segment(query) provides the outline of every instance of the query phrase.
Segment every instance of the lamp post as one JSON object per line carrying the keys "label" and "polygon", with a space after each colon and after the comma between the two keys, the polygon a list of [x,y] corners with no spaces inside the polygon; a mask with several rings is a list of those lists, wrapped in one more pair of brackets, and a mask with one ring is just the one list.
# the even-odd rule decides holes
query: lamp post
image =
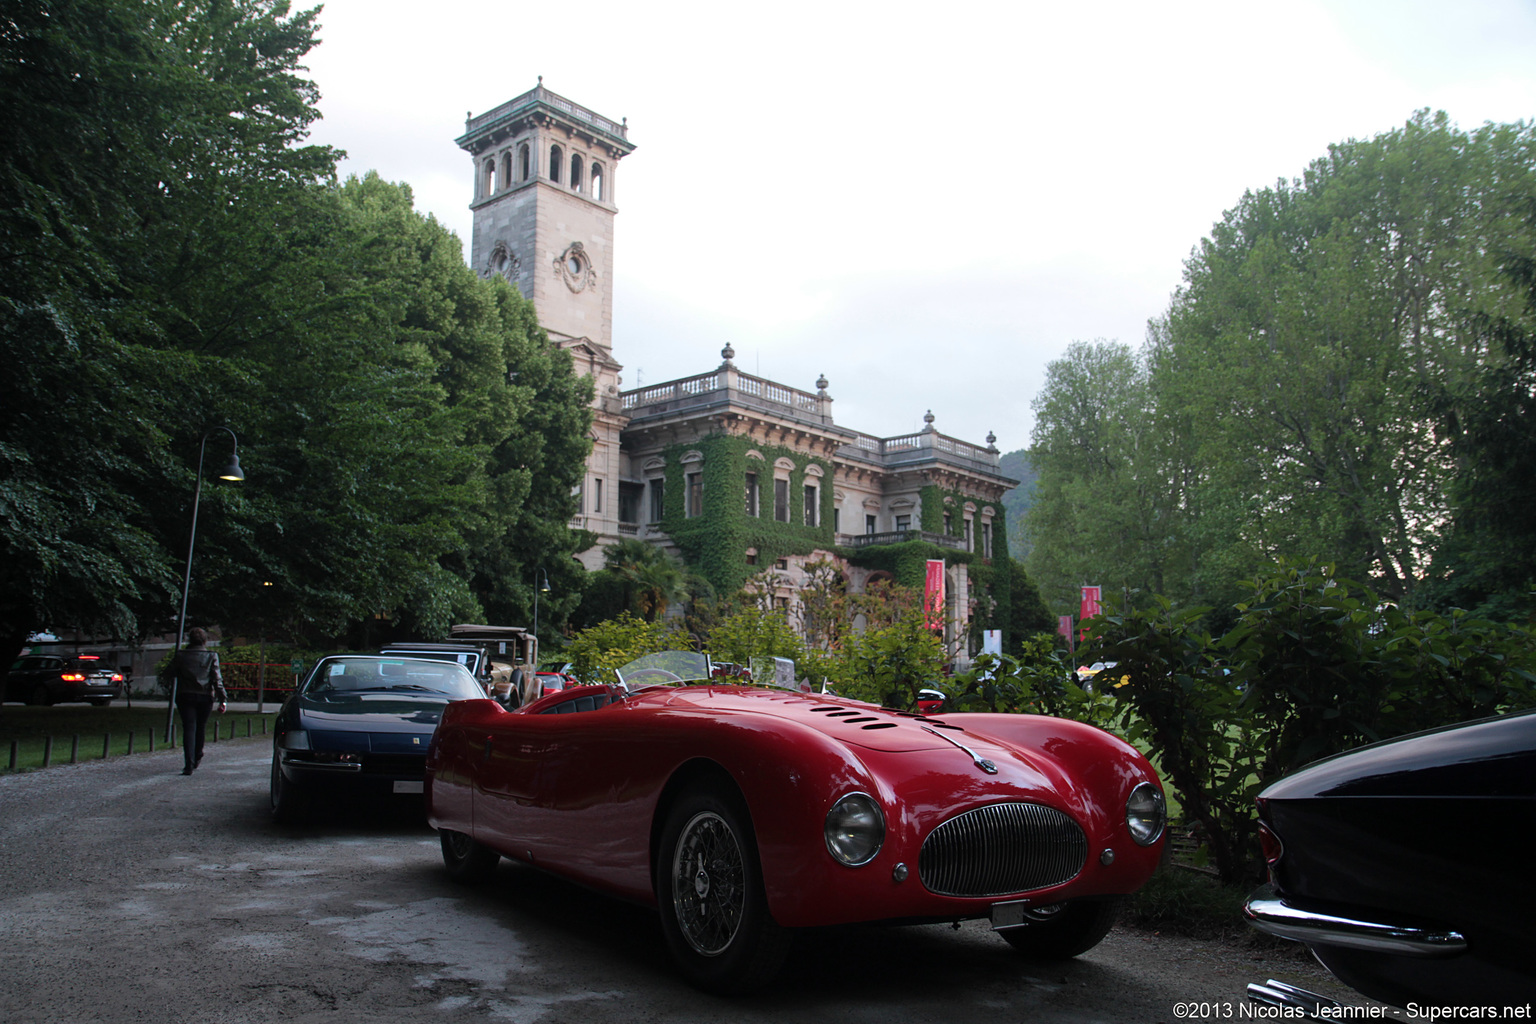
{"label": "lamp post", "polygon": [[[185,633],[185,624],[193,557],[195,546],[206,443],[213,430],[208,430],[201,438],[191,523],[178,622],[178,635],[172,659],[181,651]],[[214,428],[229,433],[232,439],[232,451],[229,463],[219,474],[220,479],[237,482],[245,480],[238,458],[238,438],[229,427]],[[176,678],[173,672],[168,706],[165,742],[170,744],[176,692]]]}
{"label": "lamp post", "polygon": [[[539,597],[540,593],[549,593],[551,589],[548,581],[547,572],[541,568],[537,568],[535,573],[533,630],[535,645],[535,660],[532,669],[537,672],[538,619]],[[542,576],[542,584],[539,582]]]}

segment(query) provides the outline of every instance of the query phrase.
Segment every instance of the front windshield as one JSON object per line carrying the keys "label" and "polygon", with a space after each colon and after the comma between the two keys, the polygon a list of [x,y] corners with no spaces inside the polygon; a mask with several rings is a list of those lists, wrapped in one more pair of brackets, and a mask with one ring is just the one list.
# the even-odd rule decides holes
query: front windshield
{"label": "front windshield", "polygon": [[632,691],[645,686],[681,682],[709,680],[710,668],[707,656],[701,653],[677,651],[668,651],[651,654],[635,660],[618,669],[617,674],[627,690]]}
{"label": "front windshield", "polygon": [[344,693],[386,693],[439,695],[451,700],[482,698],[486,693],[463,666],[454,663],[430,659],[375,657],[335,657],[322,660],[316,667],[304,689],[305,696],[329,697]]}

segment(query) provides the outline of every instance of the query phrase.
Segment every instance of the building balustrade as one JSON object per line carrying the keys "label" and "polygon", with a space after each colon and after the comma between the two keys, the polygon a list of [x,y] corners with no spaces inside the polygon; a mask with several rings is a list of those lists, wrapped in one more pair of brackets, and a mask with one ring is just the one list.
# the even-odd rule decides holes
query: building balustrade
{"label": "building balustrade", "polygon": [[901,543],[916,540],[920,540],[937,546],[955,550],[965,550],[965,542],[963,538],[939,533],[916,530],[905,530],[866,534],[840,535],[837,542],[843,547],[860,548]]}
{"label": "building balustrade", "polygon": [[627,125],[614,123],[590,110],[544,88],[540,85],[482,115],[469,119],[466,124],[466,134],[492,123],[540,100],[576,119],[592,125],[605,133],[627,140]]}

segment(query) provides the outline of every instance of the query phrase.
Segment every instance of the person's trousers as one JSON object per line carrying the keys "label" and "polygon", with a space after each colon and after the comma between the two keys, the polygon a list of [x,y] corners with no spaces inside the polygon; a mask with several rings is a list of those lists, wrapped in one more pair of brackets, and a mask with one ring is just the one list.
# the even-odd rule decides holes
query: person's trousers
{"label": "person's trousers", "polygon": [[212,709],[212,696],[207,694],[177,694],[176,703],[181,720],[184,757],[184,767],[190,769],[196,766],[203,753],[206,725]]}

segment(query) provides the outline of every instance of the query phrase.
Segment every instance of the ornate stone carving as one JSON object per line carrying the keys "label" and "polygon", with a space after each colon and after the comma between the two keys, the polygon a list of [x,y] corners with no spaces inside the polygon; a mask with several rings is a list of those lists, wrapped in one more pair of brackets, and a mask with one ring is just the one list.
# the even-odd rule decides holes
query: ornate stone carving
{"label": "ornate stone carving", "polygon": [[520,257],[509,248],[504,241],[498,241],[493,248],[486,269],[481,273],[484,278],[500,276],[515,284],[520,273],[521,265]]}
{"label": "ornate stone carving", "polygon": [[596,284],[597,274],[590,257],[585,251],[583,243],[574,240],[554,262],[555,270],[570,290],[578,293]]}

